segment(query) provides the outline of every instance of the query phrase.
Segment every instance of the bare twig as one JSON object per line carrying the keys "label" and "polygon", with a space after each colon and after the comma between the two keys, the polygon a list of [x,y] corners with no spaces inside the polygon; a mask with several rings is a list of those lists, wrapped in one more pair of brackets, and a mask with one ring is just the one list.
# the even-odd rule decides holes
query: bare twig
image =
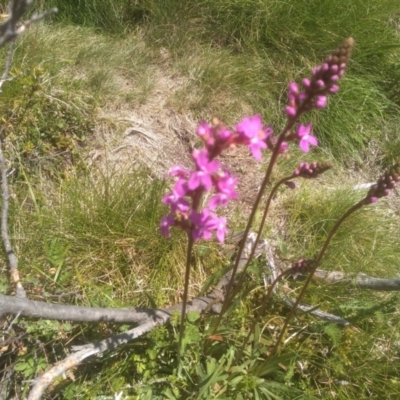
{"label": "bare twig", "polygon": [[5,314],[19,315],[27,317],[40,318],[52,320],[67,320],[79,322],[104,322],[127,323],[142,323],[149,318],[156,317],[161,310],[140,308],[121,309],[107,308],[99,308],[78,306],[55,304],[31,300],[24,298],[17,298],[13,296],[8,296],[0,294],[0,317]]}
{"label": "bare twig", "polygon": [[2,199],[1,222],[1,233],[3,244],[8,260],[10,273],[11,277],[15,284],[16,290],[16,296],[20,298],[26,298],[26,293],[20,281],[18,267],[18,260],[12,248],[8,233],[8,218],[9,198],[10,198],[7,179],[7,170],[5,162],[4,155],[2,149],[2,144],[0,140],[0,165],[1,183]]}
{"label": "bare twig", "polygon": [[18,313],[11,322],[8,327],[6,331],[8,333],[10,333],[13,325],[18,319],[21,313]]}
{"label": "bare twig", "polygon": [[[4,82],[8,80],[8,76],[11,66],[15,40],[18,35],[25,31],[28,26],[33,23],[42,19],[48,15],[58,11],[55,8],[45,12],[33,16],[28,20],[24,22],[19,21],[33,3],[33,0],[13,0],[8,7],[9,11],[8,19],[4,23],[0,25],[0,47],[6,43],[11,41],[6,62],[5,68],[0,81],[0,91]],[[9,198],[10,198],[7,179],[7,171],[6,164],[2,148],[2,144],[0,141],[0,167],[1,181],[2,199],[1,222],[1,232],[3,244],[8,260],[10,273],[11,277],[15,284],[17,297],[22,298],[26,298],[26,293],[21,283],[19,275],[17,258],[12,248],[8,233],[8,218]]]}
{"label": "bare twig", "polygon": [[41,20],[49,15],[58,12],[57,7],[39,14],[34,15],[28,20],[24,22],[20,22],[23,16],[31,6],[33,4],[33,0],[13,0],[9,6],[9,17],[4,23],[0,25],[0,48],[6,43],[14,39],[22,33],[33,23]]}
{"label": "bare twig", "polygon": [[[333,314],[327,313],[314,307],[306,305],[302,303],[300,303],[297,308],[302,311],[306,313],[308,313],[314,316],[326,321],[343,325],[348,325],[351,323],[350,322]],[[283,298],[283,300],[287,305],[291,307],[295,304],[295,300],[287,298]]]}
{"label": "bare twig", "polygon": [[[139,326],[125,332],[94,343],[72,347],[76,352],[70,355],[52,367],[52,368],[37,379],[29,395],[28,400],[36,400],[40,399],[47,387],[59,376],[69,369],[78,365],[85,359],[101,352],[112,350],[119,346],[137,338],[147,333],[156,327],[164,324],[168,322],[173,312],[181,313],[183,305],[181,304],[159,310],[155,313]],[[186,306],[186,311],[197,311],[202,312],[210,307],[214,310],[214,302],[223,302],[225,293],[232,271],[228,271],[218,283],[213,291],[207,296],[196,298],[189,302]],[[253,248],[256,235],[251,232],[244,246],[237,272],[240,272],[246,263],[252,247]]]}
{"label": "bare twig", "polygon": [[353,274],[346,274],[342,272],[336,271],[326,271],[317,269],[315,273],[315,277],[326,281],[329,283],[335,283],[350,284],[357,287],[362,289],[366,289],[378,291],[400,291],[400,278],[377,278],[369,276],[363,273]]}
{"label": "bare twig", "polygon": [[10,78],[8,78],[8,75],[10,70],[14,52],[15,40],[15,39],[10,42],[10,43],[8,52],[6,62],[5,68],[2,76],[0,80],[0,92],[2,91],[2,87],[5,82],[10,80]]}

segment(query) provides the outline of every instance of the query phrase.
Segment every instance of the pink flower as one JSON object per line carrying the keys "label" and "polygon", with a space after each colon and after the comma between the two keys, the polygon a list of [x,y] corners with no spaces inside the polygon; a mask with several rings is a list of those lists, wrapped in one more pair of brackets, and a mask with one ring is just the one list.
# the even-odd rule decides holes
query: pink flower
{"label": "pink flower", "polygon": [[216,231],[216,236],[218,240],[220,243],[224,242],[225,235],[228,231],[226,227],[226,223],[227,221],[225,217],[220,217],[222,218],[217,217],[215,214],[211,213],[212,218],[210,222],[211,224],[211,228]]}
{"label": "pink flower", "polygon": [[255,116],[248,118],[250,117],[245,117],[236,127],[237,132],[242,133],[249,139],[258,136],[259,133],[263,128],[260,115],[255,115]]}
{"label": "pink flower", "polygon": [[204,141],[208,147],[211,147],[215,145],[215,139],[213,135],[213,127],[203,120],[197,128],[196,134]]}
{"label": "pink flower", "polygon": [[262,157],[261,150],[267,148],[267,145],[262,136],[263,131],[260,131],[261,134],[257,137],[252,138],[248,146],[250,149],[253,156],[257,161],[261,161]]}
{"label": "pink flower", "polygon": [[196,241],[203,239],[210,240],[212,235],[211,229],[212,231],[212,221],[210,218],[210,212],[208,208],[204,208],[201,212],[192,211],[190,215],[190,219],[195,226],[195,227],[192,231],[192,238]]}
{"label": "pink flower", "polygon": [[328,97],[320,95],[322,96],[316,96],[315,105],[316,108],[325,108],[327,104],[327,98]]}
{"label": "pink flower", "polygon": [[188,187],[190,190],[194,190],[201,186],[206,190],[210,190],[212,186],[211,174],[220,168],[220,164],[217,160],[209,161],[209,155],[208,151],[204,149],[200,151],[194,150],[192,154],[197,166],[197,170],[192,173],[188,181]]}
{"label": "pink flower", "polygon": [[211,134],[212,126],[207,123],[206,121],[202,120],[200,124],[197,128],[197,130],[196,132],[198,136],[202,138],[205,137],[209,137]]}
{"label": "pink flower", "polygon": [[231,176],[229,172],[225,170],[220,177],[216,178],[216,188],[218,193],[211,198],[209,204],[209,209],[213,210],[220,205],[227,206],[228,200],[236,198],[238,195],[234,190],[236,187],[237,182],[237,178]]}
{"label": "pink flower", "polygon": [[289,147],[287,143],[286,142],[282,142],[280,146],[279,153],[283,153],[287,151],[288,151]]}
{"label": "pink flower", "polygon": [[296,108],[291,106],[287,106],[285,110],[288,117],[293,118],[296,116],[297,112]]}
{"label": "pink flower", "polygon": [[226,221],[225,217],[220,218],[215,214],[211,212],[208,208],[204,208],[201,212],[191,211],[190,218],[195,227],[192,232],[192,236],[195,241],[203,239],[209,240],[212,236],[212,231],[215,231],[218,241],[223,242],[226,232],[227,234]]}
{"label": "pink flower", "polygon": [[302,124],[299,125],[297,131],[297,137],[299,141],[299,145],[301,150],[304,152],[309,152],[309,145],[316,146],[318,145],[318,140],[314,136],[310,135],[310,132],[312,127],[312,123],[309,123],[309,124],[305,126]]}
{"label": "pink flower", "polygon": [[162,199],[163,204],[170,205],[172,212],[179,211],[184,213],[188,211],[190,207],[189,203],[184,197],[187,192],[187,182],[183,179],[179,179],[176,183],[173,190]]}
{"label": "pink flower", "polygon": [[236,126],[237,133],[244,135],[247,144],[250,149],[253,156],[256,160],[261,161],[262,156],[260,151],[267,148],[267,145],[265,141],[268,137],[266,132],[263,129],[260,115],[256,115],[250,118],[246,117]]}

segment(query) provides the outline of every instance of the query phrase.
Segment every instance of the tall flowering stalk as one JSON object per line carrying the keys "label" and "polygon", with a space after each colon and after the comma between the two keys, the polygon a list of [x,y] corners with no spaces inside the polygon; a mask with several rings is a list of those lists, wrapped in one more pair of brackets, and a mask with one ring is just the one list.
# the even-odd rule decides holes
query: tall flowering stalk
{"label": "tall flowering stalk", "polygon": [[[205,148],[191,152],[194,163],[194,169],[190,171],[180,166],[174,166],[169,173],[177,180],[171,192],[164,196],[162,202],[170,207],[170,213],[161,220],[160,227],[161,232],[165,237],[170,237],[170,227],[176,227],[184,230],[188,237],[188,244],[184,291],[179,340],[179,353],[181,346],[184,328],[190,273],[190,265],[193,243],[202,239],[209,240],[215,234],[218,241],[223,242],[227,232],[226,217],[219,217],[216,213],[217,208],[224,207],[233,199],[237,197],[236,187],[238,178],[233,177],[228,170],[222,167],[220,162],[216,159],[224,150],[239,145],[247,146],[256,160],[261,161],[261,150],[268,148],[268,144],[272,139],[272,131],[270,127],[262,127],[261,116],[257,115],[249,118],[244,118],[232,131],[217,120],[211,125],[204,121],[197,127],[197,134],[202,140]],[[207,204],[202,204],[203,195],[207,192],[213,193]]]}
{"label": "tall flowering stalk", "polygon": [[[245,241],[249,232],[266,187],[270,179],[271,173],[277,159],[283,148],[287,148],[287,142],[297,140],[302,151],[307,152],[310,150],[310,145],[315,147],[318,143],[318,139],[311,135],[312,123],[305,125],[299,124],[296,130],[292,131],[301,115],[313,109],[326,107],[327,103],[327,96],[335,93],[339,90],[338,81],[344,73],[348,63],[354,43],[353,38],[349,38],[344,41],[340,47],[324,60],[323,64],[313,69],[311,77],[303,79],[303,91],[300,91],[299,86],[294,82],[289,83],[289,90],[288,94],[289,104],[286,108],[287,123],[277,139],[262,183],[247,223],[244,234],[244,239],[241,243],[232,273],[231,278],[227,286],[225,300],[218,320],[215,327],[216,330],[228,305],[232,299],[229,295],[234,282],[239,264],[241,254],[243,250]],[[243,274],[247,269],[256,247],[260,238],[267,214],[269,203],[268,203],[258,232],[256,240],[248,261],[243,270]]]}
{"label": "tall flowering stalk", "polygon": [[[386,171],[370,189],[365,197],[345,212],[336,222],[330,231],[316,259],[307,262],[307,268],[298,271],[301,273],[308,273],[307,278],[291,310],[287,316],[284,325],[276,342],[269,355],[269,359],[275,354],[277,349],[282,341],[287,327],[303,297],[311,281],[313,276],[325,253],[333,237],[336,233],[343,222],[352,214],[364,206],[366,206],[376,202],[380,198],[388,196],[400,180],[400,163],[397,163]],[[300,266],[304,266],[304,260],[300,260],[296,263]]]}
{"label": "tall flowering stalk", "polygon": [[[318,146],[318,139],[312,135],[312,123],[305,124],[301,123],[297,124],[301,115],[313,109],[325,108],[327,104],[327,96],[336,93],[339,89],[338,82],[346,69],[354,42],[350,37],[336,50],[324,60],[323,64],[313,69],[311,77],[302,80],[302,90],[295,82],[289,83],[288,104],[285,110],[287,118],[286,125],[280,134],[275,138],[272,128],[264,126],[260,115],[245,118],[231,131],[224,124],[216,120],[210,125],[204,121],[197,127],[197,135],[203,140],[204,148],[193,152],[194,169],[190,171],[180,166],[173,167],[169,172],[176,180],[174,187],[161,201],[170,207],[170,213],[163,218],[160,225],[161,233],[170,238],[170,228],[175,227],[185,230],[188,237],[188,248],[179,343],[179,352],[181,347],[188,294],[191,255],[194,242],[203,239],[207,240],[212,238],[214,234],[221,243],[227,234],[226,218],[217,216],[217,209],[226,206],[229,201],[237,197],[236,189],[237,179],[215,159],[225,150],[238,145],[246,145],[256,160],[261,161],[262,157],[261,151],[269,149],[272,154],[262,183],[251,212],[226,291],[225,299],[215,330],[217,329],[223,314],[231,300],[230,294],[237,271],[241,253],[266,187],[270,179],[271,173],[279,155],[288,150],[288,142],[297,141],[302,152],[309,152],[312,146]],[[290,186],[294,185],[291,180],[298,177],[314,178],[331,166],[321,163],[301,163],[292,176],[283,179],[278,184],[285,183]],[[265,207],[261,225],[258,232],[257,238],[248,262],[243,271],[245,272],[253,255],[263,228],[274,188]],[[386,191],[382,183],[370,197],[370,203]],[[201,203],[205,192],[213,192],[207,204]],[[385,181],[386,186],[390,187],[390,182]]]}

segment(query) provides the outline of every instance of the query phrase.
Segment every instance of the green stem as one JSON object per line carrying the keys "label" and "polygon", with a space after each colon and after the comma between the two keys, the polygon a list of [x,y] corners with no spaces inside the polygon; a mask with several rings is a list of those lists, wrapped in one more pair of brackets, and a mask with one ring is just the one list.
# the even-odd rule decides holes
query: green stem
{"label": "green stem", "polygon": [[[232,273],[232,274],[226,289],[225,299],[222,305],[221,311],[217,320],[213,333],[217,331],[223,316],[229,304],[228,298],[234,283],[242,253],[257,210],[262,198],[262,196],[269,181],[273,168],[280,153],[280,147],[285,138],[286,134],[292,127],[297,120],[293,120],[288,122],[285,128],[279,136],[273,152],[265,175],[251,212],[244,232],[244,236],[241,242]],[[254,248],[257,248],[258,240],[254,244]]]}
{"label": "green stem", "polygon": [[[180,328],[178,344],[178,350],[177,354],[178,366],[179,366],[181,358],[181,350],[183,338],[185,330],[185,324],[186,312],[188,297],[189,289],[190,271],[194,240],[192,235],[193,231],[193,226],[187,233],[188,240],[187,251],[185,272],[184,285],[183,303],[181,313]],[[202,195],[202,191],[198,190],[196,194],[193,196],[193,200],[192,205],[193,209],[197,211],[199,207]]]}
{"label": "green stem", "polygon": [[[250,254],[246,263],[244,267],[241,272],[243,277],[244,276],[253,257],[264,227],[270,204],[275,193],[281,184],[292,179],[297,177],[292,175],[291,176],[283,178],[275,184],[273,188],[270,193],[265,206],[263,215],[261,223],[256,237],[255,244],[251,249]],[[240,289],[238,288],[232,292],[232,294],[228,300],[229,305]]]}
{"label": "green stem", "polygon": [[303,297],[313,277],[316,270],[330,243],[332,238],[335,234],[342,223],[347,218],[353,213],[362,207],[365,203],[365,198],[353,206],[343,214],[335,224],[329,233],[327,238],[316,260],[314,268],[310,271],[301,291],[296,300],[285,321],[284,325],[278,338],[276,343],[270,353],[267,360],[271,359],[276,352],[282,340],[288,325],[295,312]]}
{"label": "green stem", "polygon": [[177,357],[178,363],[178,367],[181,359],[181,352],[182,342],[184,334],[185,328],[185,322],[187,303],[189,288],[190,271],[193,246],[194,241],[190,232],[188,235],[188,242],[186,262],[185,278],[184,285],[183,303],[182,305],[180,325],[179,337]]}

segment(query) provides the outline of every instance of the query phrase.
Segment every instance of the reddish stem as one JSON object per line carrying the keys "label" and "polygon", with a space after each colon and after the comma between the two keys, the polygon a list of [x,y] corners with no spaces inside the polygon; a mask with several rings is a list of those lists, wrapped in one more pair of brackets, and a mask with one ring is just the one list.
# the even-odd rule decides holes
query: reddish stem
{"label": "reddish stem", "polygon": [[364,199],[359,202],[353,206],[342,215],[330,231],[328,236],[316,260],[314,268],[310,271],[306,280],[292,308],[286,318],[284,325],[278,338],[276,343],[272,349],[268,357],[267,361],[273,357],[283,339],[286,330],[288,325],[304,295],[314,275],[316,270],[332,239],[335,234],[340,226],[346,218],[366,204]]}

